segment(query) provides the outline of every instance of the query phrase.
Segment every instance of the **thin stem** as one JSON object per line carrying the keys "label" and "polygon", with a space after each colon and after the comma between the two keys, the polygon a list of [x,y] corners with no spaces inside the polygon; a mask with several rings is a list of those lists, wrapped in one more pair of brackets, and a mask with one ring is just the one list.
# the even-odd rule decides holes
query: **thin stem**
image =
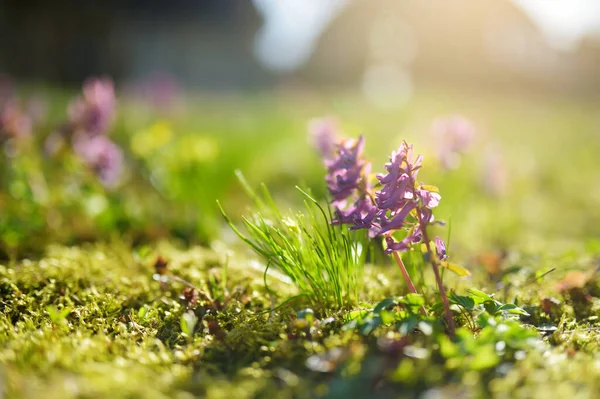
{"label": "thin stem", "polygon": [[[427,231],[427,222],[424,222],[420,211],[420,207],[417,206],[416,211],[417,217],[423,236],[423,240],[425,244],[434,273],[445,312],[445,317],[448,324],[448,331],[450,336],[454,337],[456,328],[449,302],[439,271],[439,267],[436,254],[432,251]],[[419,198],[415,189],[415,181],[412,176],[412,171],[409,170],[408,177],[412,188],[413,198]],[[409,165],[408,161],[405,162]]]}
{"label": "thin stem", "polygon": [[401,258],[398,253],[394,250],[393,254],[397,264],[398,264],[400,269],[407,284],[408,288],[411,293],[417,293],[417,291],[403,262]]}
{"label": "thin stem", "polygon": [[[413,293],[417,294],[417,291],[403,262],[401,258],[398,253],[395,251],[393,253],[396,261],[401,271],[406,282],[410,292]],[[420,311],[425,315],[427,315],[427,310],[422,305]]]}
{"label": "thin stem", "polygon": [[439,273],[439,269],[437,264],[433,261],[431,262],[438,286],[444,307],[445,312],[445,316],[447,320],[449,333],[452,338],[455,334],[455,323],[450,306],[448,298],[446,294],[444,286]]}
{"label": "thin stem", "polygon": [[423,239],[425,242],[429,257],[435,276],[439,291],[442,301],[444,307],[445,315],[448,325],[448,329],[450,337],[454,337],[456,328],[455,323],[450,306],[449,302],[439,271],[439,267],[437,263],[435,255],[432,251],[429,238],[426,230],[426,226],[422,224],[421,217],[418,211],[417,212],[418,216],[421,223],[421,229],[423,233]]}

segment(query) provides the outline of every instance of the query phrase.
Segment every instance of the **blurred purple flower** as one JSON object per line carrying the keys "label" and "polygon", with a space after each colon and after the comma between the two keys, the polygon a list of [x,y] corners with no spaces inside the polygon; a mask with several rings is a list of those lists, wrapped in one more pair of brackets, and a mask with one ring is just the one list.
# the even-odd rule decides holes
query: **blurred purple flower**
{"label": "blurred purple flower", "polygon": [[70,103],[68,109],[69,120],[72,132],[78,132],[87,134],[92,136],[106,134],[108,129],[114,118],[116,105],[116,101],[112,79],[106,78],[90,78],[83,84],[83,96],[77,98]]}
{"label": "blurred purple flower", "polygon": [[448,258],[445,243],[438,237],[436,237],[435,241],[436,253],[438,257],[440,260],[444,260]]}
{"label": "blurred purple flower", "polygon": [[140,86],[140,91],[142,95],[152,106],[158,110],[167,111],[173,109],[181,97],[182,88],[174,76],[166,72],[158,71],[152,73],[144,79]]}
{"label": "blurred purple flower", "polygon": [[314,119],[310,121],[308,125],[309,137],[312,144],[319,152],[323,159],[329,159],[334,155],[336,148],[336,144],[338,141],[338,135],[339,129],[337,121],[333,118],[327,116],[326,118]]}
{"label": "blurred purple flower", "polygon": [[95,136],[79,135],[74,138],[73,147],[76,154],[91,168],[92,168],[104,186],[108,188],[113,188],[117,185],[123,169],[123,156],[121,148],[105,136]]}
{"label": "blurred purple flower", "polygon": [[460,163],[460,156],[471,147],[475,138],[476,132],[475,126],[465,117],[457,115],[437,118],[433,123],[432,130],[437,148],[437,156],[444,167],[448,169],[456,169]]}
{"label": "blurred purple flower", "polygon": [[4,139],[14,138],[15,139],[23,139],[31,135],[32,127],[32,121],[28,114],[20,107],[16,99],[12,99],[5,102],[0,108],[0,132]]}
{"label": "blurred purple flower", "polygon": [[508,185],[508,169],[501,151],[497,146],[489,145],[485,150],[484,164],[482,169],[481,184],[486,192],[490,195],[496,197],[500,197],[506,193]]}

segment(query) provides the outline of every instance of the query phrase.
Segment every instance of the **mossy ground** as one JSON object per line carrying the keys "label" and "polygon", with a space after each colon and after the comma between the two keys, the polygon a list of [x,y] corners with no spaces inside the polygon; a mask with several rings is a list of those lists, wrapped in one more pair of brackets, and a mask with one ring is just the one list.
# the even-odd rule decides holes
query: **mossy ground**
{"label": "mossy ground", "polygon": [[[202,153],[176,158],[189,142],[177,143],[165,153],[140,155],[151,173],[153,165],[165,166],[173,178],[164,197],[139,195],[149,188],[134,181],[120,193],[107,195],[107,205],[98,212],[98,192],[80,192],[87,206],[65,205],[58,228],[83,228],[59,233],[32,225],[21,231],[14,219],[25,225],[38,212],[13,207],[2,232],[13,231],[0,263],[0,390],[7,398],[131,398],[372,397],[558,397],[593,398],[600,392],[600,290],[596,272],[600,255],[597,154],[600,149],[599,123],[590,101],[561,102],[545,99],[482,98],[436,93],[424,93],[399,114],[381,112],[355,112],[365,104],[333,97],[300,107],[298,99],[273,100],[265,97],[248,103],[198,104],[200,122],[184,120],[172,124],[194,136],[199,129],[203,140],[219,150],[220,156]],[[266,181],[282,203],[298,204],[293,185],[303,183],[322,194],[322,169],[305,142],[305,121],[325,110],[338,114],[349,134],[365,132],[376,165],[408,134],[426,154],[425,175],[440,188],[443,198],[439,217],[451,221],[450,256],[473,272],[467,280],[445,273],[445,283],[451,291],[464,296],[470,287],[493,293],[503,303],[516,303],[529,313],[479,333],[469,315],[456,314],[463,336],[455,346],[417,329],[406,338],[389,322],[366,334],[346,326],[357,310],[370,309],[385,298],[407,294],[397,267],[384,259],[367,266],[360,305],[342,309],[314,308],[314,318],[298,317],[309,305],[301,299],[278,305],[297,292],[274,272],[266,276],[270,289],[264,287],[264,264],[222,226],[214,201],[218,196],[233,217],[247,203],[234,180],[233,169],[239,167],[253,184]],[[482,154],[466,158],[458,172],[438,172],[423,134],[433,116],[456,110],[473,117],[481,128],[482,140],[501,143],[510,175],[509,191],[500,196],[491,196],[477,188]],[[437,302],[430,273],[412,270],[424,291],[428,310]],[[119,121],[120,142],[134,144],[124,137],[149,121]],[[139,203],[141,210],[134,219],[122,202]],[[228,151],[227,134],[240,139]],[[8,203],[9,192],[0,195],[0,204]],[[159,256],[167,262],[166,269],[156,265]],[[194,209],[194,201],[201,201],[202,213]],[[205,214],[210,222],[199,228]],[[294,149],[307,147],[293,156]]]}
{"label": "mossy ground", "polygon": [[[2,348],[0,355],[4,391],[7,397],[157,397],[309,397],[317,395],[332,397],[411,397],[423,392],[451,396],[544,397],[548,395],[591,397],[597,392],[600,373],[600,323],[598,317],[600,299],[588,294],[599,289],[596,283],[588,285],[584,304],[576,301],[576,292],[553,300],[552,309],[547,313],[542,309],[543,291],[553,294],[542,281],[530,283],[517,290],[520,302],[531,315],[520,320],[535,327],[554,326],[559,328],[544,336],[539,332],[540,342],[515,360],[491,368],[471,369],[469,359],[462,359],[460,365],[452,365],[449,360],[432,355],[424,358],[401,356],[384,339],[398,339],[392,328],[385,328],[369,337],[341,329],[350,310],[318,314],[311,327],[299,324],[296,315],[303,303],[294,303],[273,312],[261,313],[275,301],[264,288],[261,270],[250,267],[244,258],[230,257],[225,281],[223,273],[226,257],[222,252],[198,247],[183,249],[167,243],[159,243],[153,248],[134,249],[123,243],[69,247],[52,247],[38,260],[22,260],[1,268],[2,316],[1,320]],[[398,283],[390,283],[387,279],[397,271],[388,267],[368,271],[366,286],[372,301],[403,290]],[[192,338],[181,333],[181,316],[191,308],[198,318]],[[158,275],[153,267],[157,255],[169,259],[168,274]],[[197,302],[184,295],[185,285],[172,277],[194,282],[197,289]],[[411,339],[416,346],[436,346],[422,335]],[[321,356],[321,365],[307,368],[307,358]],[[272,283],[283,293],[291,289],[273,278]],[[51,315],[64,309],[68,309],[64,318]],[[560,266],[560,259],[546,264]]]}

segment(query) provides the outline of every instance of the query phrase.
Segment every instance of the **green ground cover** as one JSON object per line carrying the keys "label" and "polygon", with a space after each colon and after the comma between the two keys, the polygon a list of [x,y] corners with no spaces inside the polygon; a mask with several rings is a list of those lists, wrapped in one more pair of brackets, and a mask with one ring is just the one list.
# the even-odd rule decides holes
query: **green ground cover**
{"label": "green ground cover", "polygon": [[[117,189],[104,188],[89,169],[66,146],[54,157],[42,152],[45,141],[66,117],[68,95],[48,91],[48,114],[27,141],[4,140],[0,164],[0,388],[5,397],[93,398],[284,397],[595,397],[600,390],[600,285],[598,275],[600,248],[599,176],[600,120],[595,112],[597,102],[502,94],[489,95],[423,90],[402,110],[375,110],[352,94],[255,95],[244,98],[192,98],[181,110],[165,113],[121,97],[110,136],[124,151],[125,169]],[[435,217],[448,223],[432,230],[446,240],[451,260],[471,271],[469,278],[443,271],[458,330],[455,337],[448,336],[433,275],[418,251],[402,255],[421,295],[409,294],[396,264],[362,236],[337,227],[316,240],[328,228],[326,191],[322,162],[307,140],[306,122],[325,113],[335,115],[347,137],[366,136],[366,152],[377,171],[404,138],[426,157],[419,177],[439,188],[442,198]],[[444,171],[436,159],[430,127],[434,117],[457,112],[467,115],[479,127],[474,146],[463,155],[458,169]],[[218,208],[216,199],[239,232],[249,237],[242,215],[255,224],[277,229],[291,243],[284,255],[254,252],[233,233]],[[267,198],[257,205],[237,179],[235,170],[241,170],[250,188],[261,194],[261,182],[268,186],[276,210]],[[338,279],[318,283],[320,268],[340,272]],[[497,187],[485,186],[491,172],[500,175]],[[305,188],[318,206],[294,186]],[[365,250],[357,256],[357,240]],[[255,230],[254,243],[264,237]],[[306,281],[299,269],[314,277]]]}

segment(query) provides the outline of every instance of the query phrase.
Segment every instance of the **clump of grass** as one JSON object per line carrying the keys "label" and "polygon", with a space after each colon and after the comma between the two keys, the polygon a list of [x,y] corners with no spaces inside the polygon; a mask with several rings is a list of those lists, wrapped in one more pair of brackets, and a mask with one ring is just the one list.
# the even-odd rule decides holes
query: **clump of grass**
{"label": "clump of grass", "polygon": [[361,294],[362,278],[366,257],[366,233],[353,231],[332,224],[332,214],[324,208],[308,193],[298,188],[304,199],[305,211],[284,215],[273,201],[265,185],[261,186],[263,193],[259,194],[250,187],[239,171],[238,177],[245,190],[253,201],[256,209],[252,216],[242,218],[246,233],[244,233],[234,224],[220,205],[221,212],[234,232],[259,255],[266,261],[265,276],[272,266],[288,278],[298,289],[300,297],[305,297],[316,308],[333,310],[352,307],[358,303]]}

